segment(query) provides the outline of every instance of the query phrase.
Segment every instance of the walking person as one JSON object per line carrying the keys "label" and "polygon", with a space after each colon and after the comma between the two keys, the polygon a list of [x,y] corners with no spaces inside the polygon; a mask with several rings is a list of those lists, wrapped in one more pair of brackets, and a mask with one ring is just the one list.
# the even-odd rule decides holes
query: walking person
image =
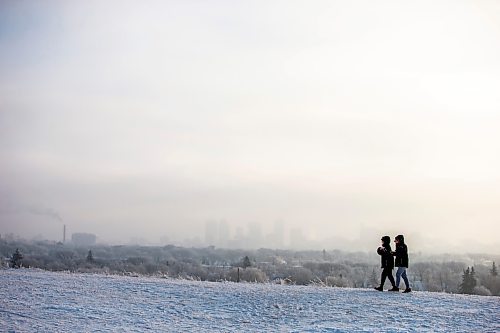
{"label": "walking person", "polygon": [[412,291],[407,277],[406,271],[409,265],[408,250],[406,243],[405,245],[404,235],[397,235],[394,240],[396,248],[396,251],[391,253],[395,256],[395,266],[398,268],[396,274],[396,287],[400,288],[399,287],[400,282],[402,277],[406,288],[402,293],[408,293]]}
{"label": "walking person", "polygon": [[386,278],[388,278],[392,285],[392,289],[389,289],[389,291],[400,291],[396,286],[392,272],[394,267],[394,260],[390,244],[390,236],[384,236],[381,238],[382,246],[377,249],[377,253],[381,256],[381,268],[383,269],[381,275],[381,282],[379,287],[373,288],[379,291],[383,291],[383,288]]}

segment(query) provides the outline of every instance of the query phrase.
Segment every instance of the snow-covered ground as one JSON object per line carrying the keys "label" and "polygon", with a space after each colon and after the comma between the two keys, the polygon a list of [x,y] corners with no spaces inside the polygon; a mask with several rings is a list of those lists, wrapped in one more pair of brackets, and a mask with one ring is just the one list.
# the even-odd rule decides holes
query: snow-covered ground
{"label": "snow-covered ground", "polygon": [[385,292],[363,289],[347,289],[310,286],[288,286],[265,284],[216,283],[162,279],[59,273],[22,269],[16,270],[0,270],[0,331],[5,332],[167,332],[383,332],[410,331],[477,332],[500,332],[500,298],[420,292],[408,294]]}

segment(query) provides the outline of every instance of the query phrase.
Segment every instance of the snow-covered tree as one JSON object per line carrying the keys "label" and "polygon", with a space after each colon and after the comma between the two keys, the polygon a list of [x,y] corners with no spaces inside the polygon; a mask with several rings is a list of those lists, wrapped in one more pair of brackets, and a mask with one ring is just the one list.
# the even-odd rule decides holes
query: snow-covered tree
{"label": "snow-covered tree", "polygon": [[459,288],[459,292],[465,294],[472,294],[477,283],[477,281],[475,277],[475,272],[474,267],[471,268],[467,267],[462,277],[462,282]]}
{"label": "snow-covered tree", "polygon": [[242,267],[245,268],[252,266],[251,262],[248,256],[245,256],[242,261]]}
{"label": "snow-covered tree", "polygon": [[87,262],[93,262],[94,260],[93,255],[91,250],[88,251],[87,259],[86,257]]}
{"label": "snow-covered tree", "polygon": [[497,268],[495,262],[492,263],[492,269],[491,267],[490,274],[493,276],[498,276],[498,273]]}
{"label": "snow-covered tree", "polygon": [[10,260],[11,266],[14,268],[19,268],[22,266],[22,262],[23,256],[20,252],[18,248],[17,248],[15,252],[12,256]]}

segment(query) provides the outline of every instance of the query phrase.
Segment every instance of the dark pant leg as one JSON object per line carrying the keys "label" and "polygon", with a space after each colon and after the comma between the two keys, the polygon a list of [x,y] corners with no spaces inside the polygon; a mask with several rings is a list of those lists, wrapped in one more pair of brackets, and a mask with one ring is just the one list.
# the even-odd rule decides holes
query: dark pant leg
{"label": "dark pant leg", "polygon": [[387,275],[389,280],[394,288],[396,285],[395,286],[395,281],[393,275],[393,269],[391,268],[392,269],[388,269]]}
{"label": "dark pant leg", "polygon": [[387,276],[386,274],[386,270],[384,268],[381,274],[381,278],[380,287],[383,287]]}
{"label": "dark pant leg", "polygon": [[386,278],[388,278],[394,288],[395,284],[394,278],[392,274],[392,268],[384,268],[382,272],[381,279],[381,284],[382,288],[385,282]]}

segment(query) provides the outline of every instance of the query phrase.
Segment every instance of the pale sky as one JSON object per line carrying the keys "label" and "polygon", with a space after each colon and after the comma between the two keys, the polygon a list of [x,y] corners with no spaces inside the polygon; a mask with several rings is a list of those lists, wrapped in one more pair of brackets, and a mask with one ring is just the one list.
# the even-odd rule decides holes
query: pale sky
{"label": "pale sky", "polygon": [[224,219],[232,229],[261,223],[263,230],[272,230],[274,221],[283,221],[287,230],[300,228],[308,239],[342,238],[355,239],[373,230],[374,240],[368,247],[378,246],[380,233],[399,234],[426,244],[438,240],[465,250],[482,244],[479,250],[500,252],[500,1],[257,1],[0,1],[0,234],[13,233],[29,238],[38,235],[59,241],[64,223],[70,232],[94,232],[102,241],[121,242],[137,237],[155,243],[165,236],[172,240],[197,237],[203,240],[207,221]]}

